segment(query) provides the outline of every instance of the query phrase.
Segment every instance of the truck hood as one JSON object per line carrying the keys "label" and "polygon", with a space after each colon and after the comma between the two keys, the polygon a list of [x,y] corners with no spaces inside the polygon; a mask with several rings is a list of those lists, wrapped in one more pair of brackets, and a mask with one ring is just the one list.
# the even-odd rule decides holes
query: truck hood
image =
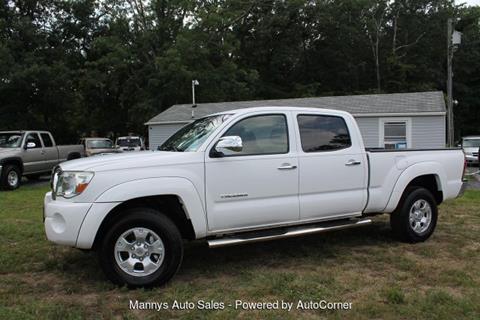
{"label": "truck hood", "polygon": [[8,157],[9,156],[18,155],[18,152],[22,149],[20,148],[1,148],[0,146],[0,158]]}
{"label": "truck hood", "polygon": [[198,162],[202,161],[203,157],[200,152],[174,152],[152,151],[143,151],[139,152],[126,153],[101,155],[69,161],[61,164],[60,166],[63,171],[91,171],[95,172],[143,167],[170,165],[175,165]]}

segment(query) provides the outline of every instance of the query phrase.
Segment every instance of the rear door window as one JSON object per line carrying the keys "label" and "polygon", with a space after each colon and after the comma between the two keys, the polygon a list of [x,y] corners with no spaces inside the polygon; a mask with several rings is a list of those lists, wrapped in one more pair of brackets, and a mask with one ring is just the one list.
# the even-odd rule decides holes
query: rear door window
{"label": "rear door window", "polygon": [[41,133],[41,137],[43,141],[44,145],[44,147],[53,147],[53,142],[49,134],[47,133]]}
{"label": "rear door window", "polygon": [[344,149],[351,146],[351,141],[348,129],[344,119],[342,117],[325,115],[298,115],[297,119],[299,127],[302,147],[303,151],[308,153],[313,152],[332,151]]}

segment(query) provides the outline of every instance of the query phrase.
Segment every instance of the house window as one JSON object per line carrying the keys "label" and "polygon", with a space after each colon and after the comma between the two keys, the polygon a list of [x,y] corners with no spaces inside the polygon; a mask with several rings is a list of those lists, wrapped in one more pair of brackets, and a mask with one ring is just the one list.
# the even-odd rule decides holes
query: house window
{"label": "house window", "polygon": [[411,147],[411,130],[410,119],[380,119],[380,147],[384,147],[386,149],[403,149]]}

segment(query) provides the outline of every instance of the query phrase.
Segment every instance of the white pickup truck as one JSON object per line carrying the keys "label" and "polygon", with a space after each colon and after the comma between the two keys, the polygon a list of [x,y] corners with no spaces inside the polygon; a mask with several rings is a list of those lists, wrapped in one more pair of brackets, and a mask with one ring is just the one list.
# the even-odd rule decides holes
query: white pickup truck
{"label": "white pickup truck", "polygon": [[145,287],[163,284],[171,278],[179,268],[183,254],[183,239],[206,239],[211,247],[274,239],[365,225],[371,222],[369,216],[390,212],[393,232],[399,239],[409,242],[425,241],[433,232],[437,222],[437,206],[444,200],[457,197],[461,193],[465,161],[463,152],[459,149],[425,150],[366,150],[354,118],[346,112],[323,109],[287,107],[263,107],[230,111],[201,118],[182,128],[163,144],[158,151],[105,156],[71,161],[59,165],[52,175],[52,191],[46,194],[44,202],[44,225],[49,240],[60,244],[97,251],[103,272],[115,283],[132,287]]}

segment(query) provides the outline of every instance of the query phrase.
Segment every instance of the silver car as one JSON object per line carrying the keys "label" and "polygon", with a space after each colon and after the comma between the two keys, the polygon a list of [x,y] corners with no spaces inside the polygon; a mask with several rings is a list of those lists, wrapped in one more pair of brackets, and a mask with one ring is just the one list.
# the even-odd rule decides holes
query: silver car
{"label": "silver car", "polygon": [[472,164],[478,164],[478,154],[480,146],[480,136],[468,136],[462,138],[462,143],[461,145],[463,149],[466,156],[467,163]]}

